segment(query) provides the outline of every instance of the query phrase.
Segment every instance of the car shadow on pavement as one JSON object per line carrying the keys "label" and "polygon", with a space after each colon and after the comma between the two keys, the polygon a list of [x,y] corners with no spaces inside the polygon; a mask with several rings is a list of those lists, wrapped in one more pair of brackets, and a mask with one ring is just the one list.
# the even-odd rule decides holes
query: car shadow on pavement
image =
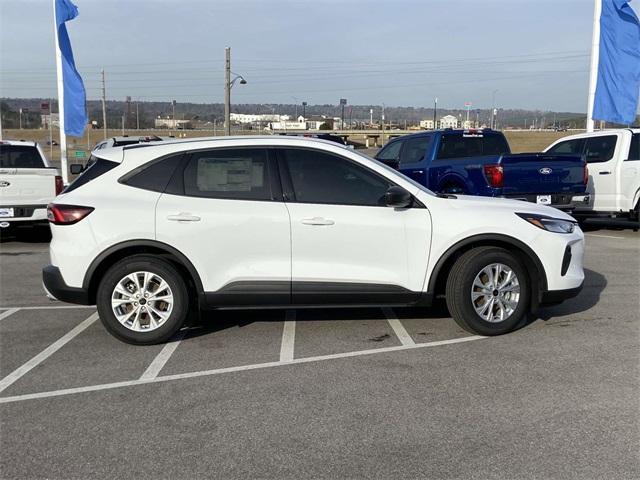
{"label": "car shadow on pavement", "polygon": [[583,312],[593,308],[599,301],[601,295],[607,285],[607,279],[601,274],[592,270],[584,269],[585,277],[584,286],[579,295],[571,299],[566,300],[562,303],[558,305],[541,307],[539,309],[533,317],[532,322],[538,319],[547,320],[557,317],[561,317]]}

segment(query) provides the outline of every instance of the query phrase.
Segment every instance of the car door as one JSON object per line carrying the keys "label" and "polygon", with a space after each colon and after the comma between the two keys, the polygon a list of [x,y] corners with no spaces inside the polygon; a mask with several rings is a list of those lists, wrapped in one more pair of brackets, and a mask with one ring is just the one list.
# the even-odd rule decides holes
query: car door
{"label": "car door", "polygon": [[157,240],[171,245],[187,257],[198,271],[209,303],[214,306],[261,305],[266,303],[282,305],[290,303],[291,250],[289,213],[283,202],[276,170],[277,166],[267,148],[216,148],[189,153],[174,174],[169,185],[158,201],[156,209],[156,230]]}
{"label": "car door", "polygon": [[425,157],[433,137],[432,135],[418,135],[420,136],[410,137],[405,140],[399,159],[400,171],[404,174],[421,184],[427,186],[427,171]]}
{"label": "car door", "polygon": [[292,148],[280,148],[279,155],[287,208],[291,218],[292,258],[292,297],[295,304],[327,304],[408,303],[417,299],[423,286],[429,250],[431,221],[428,210],[417,203],[414,208],[395,209],[384,205],[384,194],[393,183],[385,177],[350,158],[318,149]]}
{"label": "car door", "polygon": [[599,211],[615,211],[619,209],[619,188],[618,184],[620,167],[617,154],[620,147],[619,134],[598,134],[586,138],[584,149],[584,154],[588,165],[590,180],[592,187],[593,203],[593,209]]}

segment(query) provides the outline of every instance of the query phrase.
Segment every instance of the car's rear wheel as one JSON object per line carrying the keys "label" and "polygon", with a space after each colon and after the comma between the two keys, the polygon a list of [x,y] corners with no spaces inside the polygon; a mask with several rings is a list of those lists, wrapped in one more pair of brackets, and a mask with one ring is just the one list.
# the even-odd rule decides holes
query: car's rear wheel
{"label": "car's rear wheel", "polygon": [[446,288],[447,306],[455,321],[466,330],[472,333],[483,335],[500,335],[514,330],[526,323],[530,302],[530,282],[524,266],[517,256],[504,249],[495,247],[478,247],[464,253],[455,263],[448,277]]}
{"label": "car's rear wheel", "polygon": [[165,342],[183,325],[187,315],[189,305],[187,291],[184,280],[171,263],[162,259],[145,255],[136,255],[122,260],[115,264],[108,270],[99,284],[96,301],[100,318],[106,329],[116,337],[128,343],[144,345]]}

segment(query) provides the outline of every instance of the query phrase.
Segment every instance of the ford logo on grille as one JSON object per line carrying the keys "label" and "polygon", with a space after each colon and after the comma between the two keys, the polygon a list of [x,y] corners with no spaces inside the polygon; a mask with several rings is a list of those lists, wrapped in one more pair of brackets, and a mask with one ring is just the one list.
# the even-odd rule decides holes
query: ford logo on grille
{"label": "ford logo on grille", "polygon": [[0,181],[0,187],[6,187],[10,186],[10,182],[6,181]]}
{"label": "ford logo on grille", "polygon": [[543,175],[547,175],[551,174],[553,170],[552,169],[548,167],[544,167],[544,168],[539,169],[539,173]]}

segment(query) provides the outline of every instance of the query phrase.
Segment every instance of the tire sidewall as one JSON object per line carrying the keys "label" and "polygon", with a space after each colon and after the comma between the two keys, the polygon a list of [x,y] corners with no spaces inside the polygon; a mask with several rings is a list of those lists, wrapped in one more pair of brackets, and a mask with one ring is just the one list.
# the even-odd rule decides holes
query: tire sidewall
{"label": "tire sidewall", "polygon": [[[520,327],[526,322],[530,303],[530,290],[529,279],[525,267],[515,256],[506,251],[495,250],[487,252],[481,256],[473,259],[462,268],[462,287],[457,301],[461,302],[460,307],[465,318],[475,331],[482,335],[498,335],[507,333]],[[509,318],[501,322],[491,323],[481,318],[475,310],[471,298],[472,285],[479,272],[485,267],[495,263],[501,263],[512,269],[518,278],[520,289],[520,299],[516,309]]]}
{"label": "tire sidewall", "polygon": [[[169,262],[151,257],[134,257],[122,260],[110,268],[100,282],[97,293],[96,300],[99,316],[106,329],[117,338],[126,342],[139,345],[160,343],[169,339],[183,324],[186,318],[189,304],[185,284],[178,271]],[[137,271],[147,271],[161,276],[168,284],[173,294],[174,302],[171,314],[164,324],[150,332],[135,332],[122,325],[117,319],[111,308],[111,297],[117,282],[127,275]]]}

